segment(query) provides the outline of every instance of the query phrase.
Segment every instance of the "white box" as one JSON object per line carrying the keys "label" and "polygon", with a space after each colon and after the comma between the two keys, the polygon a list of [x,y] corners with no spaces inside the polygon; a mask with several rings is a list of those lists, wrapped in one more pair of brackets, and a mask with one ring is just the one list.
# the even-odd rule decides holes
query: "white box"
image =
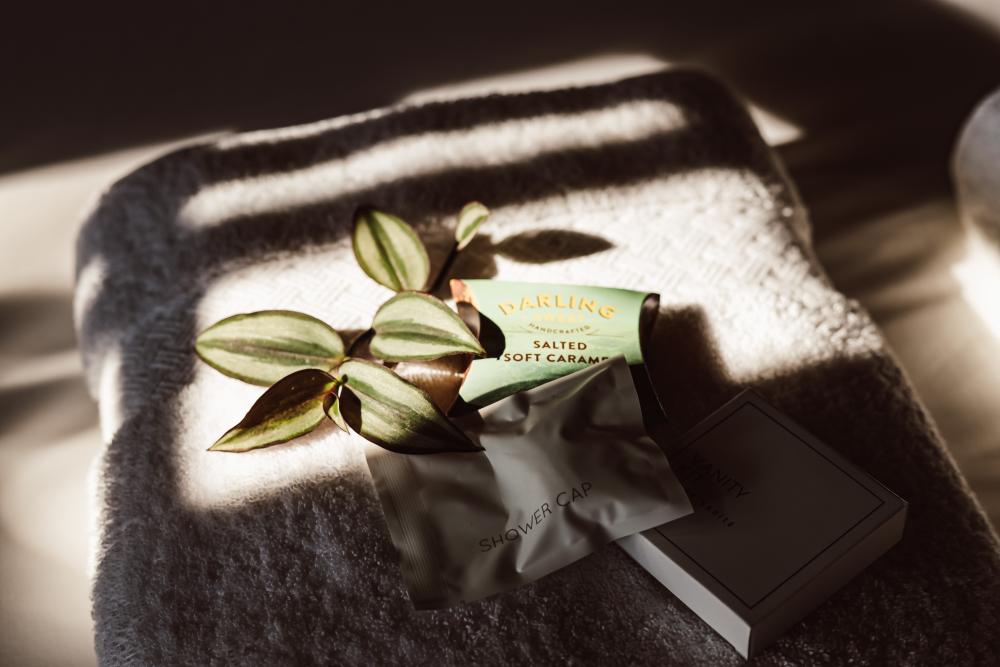
{"label": "white box", "polygon": [[908,503],[781,414],[755,393],[747,389],[686,434],[669,456],[673,468],[690,497],[695,513],[664,525],[620,540],[619,545],[744,656],[752,657],[894,545],[902,535]]}

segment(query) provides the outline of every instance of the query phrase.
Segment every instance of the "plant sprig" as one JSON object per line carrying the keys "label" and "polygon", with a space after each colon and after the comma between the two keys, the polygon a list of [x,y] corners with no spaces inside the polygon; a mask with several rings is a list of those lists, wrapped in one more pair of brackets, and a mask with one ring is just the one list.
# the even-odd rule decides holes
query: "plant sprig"
{"label": "plant sprig", "polygon": [[[312,316],[289,310],[269,310],[231,316],[209,327],[199,335],[194,348],[201,359],[224,374],[249,383],[269,387],[240,422],[213,444],[209,451],[243,452],[282,443],[312,431],[327,419],[386,449],[407,454],[478,451],[482,449],[455,426],[425,390],[398,376],[386,363],[433,360],[452,355],[484,356],[485,352],[478,339],[452,309],[430,293],[437,290],[458,254],[468,245],[490,213],[480,202],[470,202],[459,213],[453,246],[434,280],[430,282],[430,261],[425,246],[412,227],[399,217],[368,207],[359,208],[353,219],[352,246],[361,269],[376,282],[397,292],[376,311],[371,328],[347,348],[337,330]],[[348,356],[361,338],[365,338],[373,361]]]}

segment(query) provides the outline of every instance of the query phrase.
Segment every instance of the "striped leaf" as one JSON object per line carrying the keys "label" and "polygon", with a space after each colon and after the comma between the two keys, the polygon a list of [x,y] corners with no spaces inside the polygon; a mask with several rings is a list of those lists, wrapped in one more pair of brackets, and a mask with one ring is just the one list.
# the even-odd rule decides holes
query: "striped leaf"
{"label": "striped leaf", "polygon": [[455,238],[457,246],[457,250],[462,250],[472,241],[482,223],[488,218],[490,211],[486,206],[479,202],[474,201],[465,205],[460,212],[456,229]]}
{"label": "striped leaf", "polygon": [[331,393],[326,398],[324,402],[324,410],[329,418],[343,431],[349,432],[349,428],[340,413],[340,402],[336,393]]}
{"label": "striped leaf", "polygon": [[227,432],[208,451],[243,452],[288,441],[313,430],[325,420],[324,402],[336,387],[337,380],[326,372],[314,369],[308,369],[295,372],[280,380],[267,390],[253,406],[241,422]]}
{"label": "striped leaf", "polygon": [[196,341],[196,351],[204,361],[226,375],[254,384],[268,386],[295,371],[310,368],[329,370],[344,357],[344,345],[338,333],[316,318],[295,311],[269,310],[233,316],[222,320],[203,332]]}
{"label": "striped leaf", "polygon": [[376,314],[372,324],[375,334],[370,343],[370,350],[375,357],[389,361],[429,360],[451,355],[464,353],[482,355],[484,351],[478,340],[454,311],[437,298],[426,294],[408,291],[399,293],[383,304]]}
{"label": "striped leaf", "polygon": [[482,448],[475,444],[440,411],[425,392],[402,379],[386,367],[367,361],[348,359],[340,368],[340,414],[351,429],[374,444],[395,452],[407,454],[425,454],[447,452],[480,452]]}
{"label": "striped leaf", "polygon": [[364,206],[355,213],[352,241],[355,256],[363,271],[376,282],[395,291],[423,289],[427,282],[430,266],[429,259],[424,245],[411,227],[398,217]]}

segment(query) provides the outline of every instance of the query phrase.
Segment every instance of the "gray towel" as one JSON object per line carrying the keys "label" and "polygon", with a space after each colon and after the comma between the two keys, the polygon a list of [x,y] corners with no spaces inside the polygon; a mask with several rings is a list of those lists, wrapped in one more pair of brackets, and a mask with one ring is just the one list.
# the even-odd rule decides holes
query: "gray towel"
{"label": "gray towel", "polygon": [[224,377],[197,361],[192,346],[197,330],[229,314],[263,308],[293,308],[311,313],[342,329],[361,329],[386,294],[356,269],[347,236],[354,207],[369,202],[407,218],[431,239],[431,255],[440,263],[454,215],[465,201],[479,198],[495,211],[487,227],[454,268],[457,276],[600,284],[660,292],[662,307],[651,364],[675,436],[748,384],[912,504],[903,542],[795,627],[757,660],[761,664],[964,664],[989,662],[1000,654],[1000,561],[997,540],[867,314],[832,288],[810,252],[805,214],[784,174],[741,107],[723,87],[701,74],[676,71],[587,88],[449,101],[388,109],[297,128],[233,136],[173,153],[129,175],[106,192],[81,233],[78,252],[77,320],[91,388],[99,400],[108,446],[97,464],[95,489],[100,526],[94,599],[98,653],[104,664],[614,663],[739,664],[735,651],[614,545],[520,590],[450,610],[415,613],[408,600],[358,443],[328,428],[299,441],[240,456],[205,453],[213,439],[239,419],[260,390]]}

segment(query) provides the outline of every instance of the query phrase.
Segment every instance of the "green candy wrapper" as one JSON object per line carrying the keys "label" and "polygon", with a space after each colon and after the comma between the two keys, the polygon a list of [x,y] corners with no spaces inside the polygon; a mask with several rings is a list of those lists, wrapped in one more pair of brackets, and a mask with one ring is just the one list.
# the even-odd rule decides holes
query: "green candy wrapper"
{"label": "green candy wrapper", "polygon": [[505,397],[621,355],[634,370],[644,362],[643,349],[659,308],[659,295],[624,289],[589,286],[458,279],[451,281],[451,289],[461,315],[487,350],[487,357],[474,360],[468,367],[459,394],[462,404],[478,407],[486,406]]}

